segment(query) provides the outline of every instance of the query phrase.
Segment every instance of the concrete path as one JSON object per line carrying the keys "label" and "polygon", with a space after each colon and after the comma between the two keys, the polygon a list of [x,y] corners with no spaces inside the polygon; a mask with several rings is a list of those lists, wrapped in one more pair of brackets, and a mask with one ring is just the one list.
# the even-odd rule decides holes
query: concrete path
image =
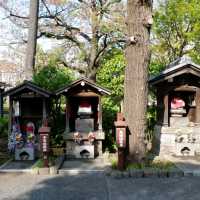
{"label": "concrete path", "polygon": [[10,172],[14,173],[19,172],[29,172],[31,171],[31,167],[33,166],[36,161],[17,161],[11,160],[9,161],[4,164],[0,166],[0,172]]}
{"label": "concrete path", "polygon": [[200,161],[198,157],[181,157],[169,156],[165,156],[166,159],[171,161],[181,170],[185,173],[192,173],[194,175],[200,176]]}
{"label": "concrete path", "polygon": [[110,177],[106,177],[103,173],[83,174],[72,176],[66,175],[46,176],[42,176],[26,174],[0,174],[0,200],[72,200],[175,200],[200,200],[200,194],[199,190],[200,186],[200,177],[171,178],[153,178],[155,179],[148,178],[134,179],[130,178],[124,179],[114,179]]}
{"label": "concrete path", "polygon": [[74,174],[85,173],[102,172],[104,171],[106,167],[110,166],[110,163],[107,162],[106,163],[104,158],[96,158],[98,159],[90,160],[86,159],[74,160],[66,160],[63,164],[60,170],[59,169],[59,174]]}

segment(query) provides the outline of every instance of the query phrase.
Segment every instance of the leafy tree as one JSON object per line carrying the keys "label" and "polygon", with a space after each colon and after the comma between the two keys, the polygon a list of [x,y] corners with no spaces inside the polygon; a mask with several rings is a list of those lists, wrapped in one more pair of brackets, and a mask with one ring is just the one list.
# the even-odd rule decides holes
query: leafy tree
{"label": "leafy tree", "polygon": [[[35,73],[33,77],[33,81],[38,85],[53,92],[65,85],[70,84],[74,79],[74,77],[72,71],[61,65],[58,61],[58,57],[57,53],[60,51],[55,51],[51,53],[46,55],[44,54],[46,53],[42,52],[40,53],[42,54],[37,56],[44,59],[37,62],[37,73]],[[63,140],[62,136],[62,132],[64,132],[65,124],[65,118],[64,109],[62,106],[64,99],[62,98],[57,97],[57,98],[52,99],[50,108],[51,108],[50,112],[50,116],[49,123],[52,129],[51,139],[51,143],[54,145],[62,145]],[[45,63],[43,62],[45,59]],[[42,66],[39,65],[42,64]]]}
{"label": "leafy tree", "polygon": [[111,90],[111,95],[112,99],[115,103],[119,105],[120,102],[123,98],[124,91],[123,93],[124,87],[124,77],[125,61],[125,57],[122,51],[115,49],[105,58],[103,63],[97,73],[97,83]]}
{"label": "leafy tree", "polygon": [[129,156],[130,160],[138,162],[142,161],[145,155],[145,145],[144,141],[146,126],[147,97],[148,89],[148,69],[150,58],[150,49],[148,44],[150,37],[150,30],[152,22],[152,0],[128,0],[127,13],[127,20],[128,34],[130,38],[130,43],[127,48],[126,53],[127,65],[125,71],[125,82],[124,101],[124,105],[125,109],[124,112],[127,125],[130,132],[129,137]]}
{"label": "leafy tree", "polygon": [[[92,0],[88,1],[84,0],[50,1],[41,0],[40,6],[39,19],[38,38],[41,37],[55,39],[60,42],[64,49],[60,59],[66,67],[69,67],[76,71],[93,80],[96,81],[96,73],[108,51],[114,47],[122,48],[124,44],[125,40],[123,39],[124,35],[124,1],[120,0]],[[28,17],[21,15],[22,11],[16,8],[15,10],[10,8],[9,3],[14,0],[9,0],[4,3],[3,7],[7,12],[12,22],[16,23],[21,26],[26,27]]]}
{"label": "leafy tree", "polygon": [[37,38],[38,22],[39,4],[39,0],[30,1],[30,5],[29,18],[29,25],[28,38],[26,54],[25,66],[26,72],[26,78],[27,80],[31,80],[34,72],[35,66],[35,58],[36,52]]}
{"label": "leafy tree", "polygon": [[104,143],[104,148],[108,148],[110,152],[111,151],[114,151],[116,146],[115,145],[115,139],[113,133],[113,125],[116,118],[116,113],[120,111],[120,104],[123,98],[124,76],[125,62],[125,58],[123,52],[116,49],[112,51],[105,57],[103,63],[100,69],[98,70],[97,75],[97,83],[111,90],[111,96],[105,97],[102,99],[103,115],[103,128],[106,134],[106,139]]}
{"label": "leafy tree", "polygon": [[200,17],[200,1],[196,0],[172,0],[168,1],[164,1],[156,8],[154,16],[154,22],[152,38],[153,45],[152,49],[154,62],[159,63],[157,64],[165,65],[174,60],[186,54],[190,55],[194,59],[198,62],[200,62],[200,34],[199,36],[200,28],[200,23],[199,25]]}
{"label": "leafy tree", "polygon": [[58,61],[58,59],[57,52],[54,51],[53,53],[45,55],[43,58],[47,58],[46,65],[39,66],[41,65],[42,61],[38,62],[37,66],[38,72],[35,73],[32,80],[40,86],[53,92],[54,91],[62,87],[63,86],[68,84],[71,83],[74,78],[73,75],[72,71],[61,65]]}

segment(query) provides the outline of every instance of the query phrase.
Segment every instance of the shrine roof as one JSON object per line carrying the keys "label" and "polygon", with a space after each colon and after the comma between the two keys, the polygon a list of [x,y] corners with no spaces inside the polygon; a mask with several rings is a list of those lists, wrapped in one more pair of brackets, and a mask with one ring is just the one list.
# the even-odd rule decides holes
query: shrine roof
{"label": "shrine roof", "polygon": [[111,94],[110,90],[107,89],[103,87],[98,85],[91,81],[85,78],[82,78],[78,80],[69,85],[67,85],[62,88],[58,90],[57,89],[56,95],[64,94],[62,93],[68,94],[70,91],[75,90],[79,87],[80,89],[80,87],[84,89],[84,87],[89,87],[94,90],[97,92],[95,93],[100,93],[102,95],[109,95]]}
{"label": "shrine roof", "polygon": [[0,87],[1,89],[6,87],[11,86],[9,84],[2,82],[0,82]]}
{"label": "shrine roof", "polygon": [[22,84],[20,84],[17,86],[8,90],[3,93],[4,96],[13,96],[17,94],[22,93],[25,91],[31,91],[36,93],[47,98],[51,96],[53,96],[53,92],[52,94],[51,92],[40,87],[36,84],[30,81],[25,80]]}
{"label": "shrine roof", "polygon": [[190,73],[200,77],[200,65],[197,64],[193,62],[191,58],[186,56],[182,56],[184,57],[179,58],[168,65],[167,65],[165,70],[164,70],[158,75],[150,78],[149,81],[150,84],[155,85],[158,83],[159,83],[174,77],[185,73]]}

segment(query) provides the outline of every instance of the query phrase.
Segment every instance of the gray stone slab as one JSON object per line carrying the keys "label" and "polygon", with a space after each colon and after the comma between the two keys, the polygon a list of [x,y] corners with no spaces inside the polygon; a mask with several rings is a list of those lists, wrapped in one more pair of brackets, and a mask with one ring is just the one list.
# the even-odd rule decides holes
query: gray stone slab
{"label": "gray stone slab", "polygon": [[21,172],[30,171],[31,169],[31,168],[36,161],[11,161],[7,163],[0,169],[1,172]]}
{"label": "gray stone slab", "polygon": [[63,164],[60,170],[59,169],[59,173],[70,173],[70,172],[75,174],[79,173],[96,172],[102,172],[111,164],[104,162],[104,160],[100,158],[98,159],[92,160],[94,159],[88,160],[84,159],[76,160],[66,160]]}
{"label": "gray stone slab", "polygon": [[199,200],[200,177],[189,177],[161,179],[157,178],[150,178],[146,179],[142,178],[136,179],[129,178],[119,179],[115,179],[106,176],[102,173],[86,174],[79,174],[75,176],[61,175],[49,176],[51,175],[42,176],[26,174],[8,174],[0,174],[0,199],[3,200],[71,200],[169,200],[173,199],[180,200]]}

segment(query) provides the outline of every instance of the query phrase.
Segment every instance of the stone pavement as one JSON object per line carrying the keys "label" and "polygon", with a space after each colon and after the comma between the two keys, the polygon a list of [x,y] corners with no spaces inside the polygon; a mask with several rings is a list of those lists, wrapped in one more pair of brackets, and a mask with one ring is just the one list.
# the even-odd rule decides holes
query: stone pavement
{"label": "stone pavement", "polygon": [[168,160],[169,160],[174,163],[177,167],[185,173],[190,173],[194,175],[195,176],[200,176],[200,158],[198,157],[194,157],[184,156],[180,157],[170,156],[165,155],[165,159]]}
{"label": "stone pavement", "polygon": [[121,179],[114,179],[110,177],[106,177],[104,174],[99,172],[90,174],[66,175],[44,176],[32,175],[24,173],[13,174],[0,173],[0,200],[72,200],[175,200],[199,200],[200,198],[199,190],[200,186],[200,177],[167,178],[146,178],[135,179],[131,178]]}
{"label": "stone pavement", "polygon": [[19,172],[31,172],[31,168],[36,161],[17,161],[11,160],[9,161],[4,164],[0,166],[0,173],[3,172],[14,172],[12,173]]}
{"label": "stone pavement", "polygon": [[105,161],[107,159],[101,158],[98,158],[94,159],[83,159],[77,160],[79,159],[73,160],[66,160],[63,164],[60,170],[59,169],[59,174],[72,174],[87,173],[102,172],[106,169],[105,168],[111,165],[110,163]]}

